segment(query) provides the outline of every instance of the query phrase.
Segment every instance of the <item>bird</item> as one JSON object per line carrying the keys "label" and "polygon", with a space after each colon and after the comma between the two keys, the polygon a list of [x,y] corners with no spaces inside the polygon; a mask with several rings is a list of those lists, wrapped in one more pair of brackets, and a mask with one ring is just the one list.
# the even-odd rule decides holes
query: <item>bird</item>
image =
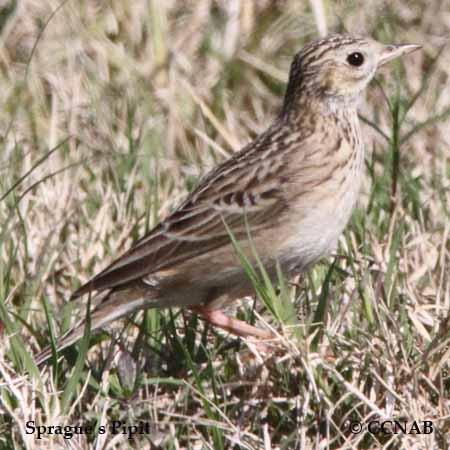
{"label": "bird", "polygon": [[[273,333],[224,314],[223,309],[235,300],[255,293],[252,283],[242,263],[241,256],[256,270],[260,263],[272,281],[278,280],[279,268],[286,278],[304,272],[334,249],[356,204],[363,176],[364,148],[358,116],[358,104],[364,90],[379,68],[391,60],[419,49],[418,44],[386,45],[364,36],[345,34],[333,34],[306,44],[293,58],[282,108],[271,125],[251,142],[206,174],[179,205],[127,251],[73,293],[71,300],[88,295],[95,305],[89,315],[91,332],[98,331],[113,321],[142,309],[180,307],[189,309],[211,324],[241,337],[253,337],[261,340],[273,338]],[[58,351],[72,345],[83,337],[83,319],[57,340],[56,347]],[[49,346],[38,355],[37,360],[40,364],[51,356],[52,352]]]}

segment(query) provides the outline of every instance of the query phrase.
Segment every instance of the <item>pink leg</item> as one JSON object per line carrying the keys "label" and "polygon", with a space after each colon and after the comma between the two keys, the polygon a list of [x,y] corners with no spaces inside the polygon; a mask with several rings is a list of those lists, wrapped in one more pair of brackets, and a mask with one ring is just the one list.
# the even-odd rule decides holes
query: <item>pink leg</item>
{"label": "pink leg", "polygon": [[229,317],[219,310],[210,310],[204,307],[191,307],[190,309],[196,313],[205,320],[213,325],[221,328],[235,335],[243,337],[256,337],[262,339],[272,339],[275,337],[272,333],[253,326],[243,321]]}

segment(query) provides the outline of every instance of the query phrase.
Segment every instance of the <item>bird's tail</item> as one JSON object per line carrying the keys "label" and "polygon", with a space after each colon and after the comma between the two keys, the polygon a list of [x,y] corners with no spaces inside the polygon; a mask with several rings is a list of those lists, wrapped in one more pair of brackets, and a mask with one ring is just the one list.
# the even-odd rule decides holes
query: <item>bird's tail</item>
{"label": "bird's tail", "polygon": [[[109,292],[94,309],[90,316],[90,332],[97,331],[113,321],[140,309],[154,306],[155,299],[150,290],[135,287]],[[84,318],[63,335],[58,338],[56,344],[56,350],[58,352],[70,346],[78,341],[84,336],[86,321]],[[36,356],[35,361],[38,366],[51,357],[52,353],[52,347],[48,346]]]}

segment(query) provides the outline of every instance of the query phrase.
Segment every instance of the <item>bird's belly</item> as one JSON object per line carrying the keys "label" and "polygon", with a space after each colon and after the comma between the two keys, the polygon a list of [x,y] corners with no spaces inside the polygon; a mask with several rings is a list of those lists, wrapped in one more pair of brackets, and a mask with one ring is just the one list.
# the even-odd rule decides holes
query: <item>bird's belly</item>
{"label": "bird's belly", "polygon": [[340,195],[332,195],[325,201],[317,202],[317,206],[312,209],[299,220],[291,225],[293,230],[288,240],[283,244],[281,253],[279,256],[283,266],[287,272],[300,272],[305,270],[318,260],[333,250],[336,246],[338,240],[349,220],[353,209],[356,203],[359,186],[359,180],[354,180],[353,188],[346,190]]}

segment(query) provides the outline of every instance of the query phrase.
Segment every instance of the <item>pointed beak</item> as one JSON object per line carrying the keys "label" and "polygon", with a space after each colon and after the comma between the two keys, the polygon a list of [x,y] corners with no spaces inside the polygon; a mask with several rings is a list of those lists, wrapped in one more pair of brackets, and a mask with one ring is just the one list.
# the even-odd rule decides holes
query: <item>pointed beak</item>
{"label": "pointed beak", "polygon": [[422,45],[412,44],[405,44],[403,45],[386,45],[383,49],[380,58],[378,62],[378,67],[379,67],[396,58],[401,56],[415,51],[422,48]]}

